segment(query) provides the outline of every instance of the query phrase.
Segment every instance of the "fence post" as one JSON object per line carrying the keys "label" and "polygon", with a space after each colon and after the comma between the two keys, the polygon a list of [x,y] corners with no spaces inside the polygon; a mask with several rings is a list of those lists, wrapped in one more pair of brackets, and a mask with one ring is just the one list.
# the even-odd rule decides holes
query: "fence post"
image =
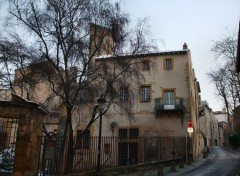
{"label": "fence post", "polygon": [[161,166],[157,166],[157,176],[164,176],[163,167],[164,166],[159,165]]}
{"label": "fence post", "polygon": [[179,168],[184,168],[184,160],[182,156],[180,154],[179,163]]}
{"label": "fence post", "polygon": [[162,146],[162,141],[160,137],[159,138],[159,142],[160,146],[159,144],[160,150],[159,149],[160,153],[159,151],[160,155],[160,161],[162,159],[161,155],[162,157],[162,150],[161,152],[162,147],[161,144]]}
{"label": "fence post", "polygon": [[170,164],[170,171],[172,172],[176,172],[176,170],[175,163],[173,162],[171,163]]}
{"label": "fence post", "polygon": [[118,172],[114,172],[113,171],[112,176],[118,176]]}

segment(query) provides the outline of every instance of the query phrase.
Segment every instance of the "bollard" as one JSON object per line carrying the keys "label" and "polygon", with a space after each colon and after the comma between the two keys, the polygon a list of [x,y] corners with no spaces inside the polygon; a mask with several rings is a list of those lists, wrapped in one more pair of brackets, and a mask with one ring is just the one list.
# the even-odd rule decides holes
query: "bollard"
{"label": "bollard", "polygon": [[157,176],[164,176],[163,167],[161,166],[157,166]]}
{"label": "bollard", "polygon": [[176,170],[175,163],[173,162],[171,163],[170,164],[170,172],[176,172]]}
{"label": "bollard", "polygon": [[118,176],[118,172],[114,172],[113,171],[112,176]]}
{"label": "bollard", "polygon": [[139,176],[144,176],[145,170],[144,168],[138,168],[138,170]]}
{"label": "bollard", "polygon": [[189,156],[187,163],[187,165],[191,165],[192,163],[192,161],[190,157]]}
{"label": "bollard", "polygon": [[182,157],[179,161],[179,168],[184,168],[184,159]]}

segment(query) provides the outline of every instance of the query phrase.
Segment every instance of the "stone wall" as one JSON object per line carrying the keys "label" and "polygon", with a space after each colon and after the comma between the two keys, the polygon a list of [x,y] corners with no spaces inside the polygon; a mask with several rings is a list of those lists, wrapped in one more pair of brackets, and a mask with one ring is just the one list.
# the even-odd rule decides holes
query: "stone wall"
{"label": "stone wall", "polygon": [[15,158],[13,168],[12,176],[32,176],[37,175],[38,170],[38,166],[40,147],[41,144],[38,138],[42,133],[43,118],[47,114],[44,110],[40,108],[38,104],[33,102],[29,102],[21,98],[16,95],[12,95],[12,101],[0,101],[0,110],[1,118],[12,118],[19,119],[18,127],[16,144],[15,149]]}

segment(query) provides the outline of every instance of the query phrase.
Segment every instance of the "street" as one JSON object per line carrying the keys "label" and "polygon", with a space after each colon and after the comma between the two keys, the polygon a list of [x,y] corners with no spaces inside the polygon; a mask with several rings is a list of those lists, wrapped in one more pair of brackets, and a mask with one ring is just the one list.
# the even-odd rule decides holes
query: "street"
{"label": "street", "polygon": [[227,148],[223,147],[215,146],[216,147],[211,147],[211,154],[208,160],[202,164],[193,168],[189,170],[184,171],[180,173],[176,173],[176,175],[183,176],[211,176],[215,175],[222,176],[235,176],[239,174],[240,172],[240,154]]}

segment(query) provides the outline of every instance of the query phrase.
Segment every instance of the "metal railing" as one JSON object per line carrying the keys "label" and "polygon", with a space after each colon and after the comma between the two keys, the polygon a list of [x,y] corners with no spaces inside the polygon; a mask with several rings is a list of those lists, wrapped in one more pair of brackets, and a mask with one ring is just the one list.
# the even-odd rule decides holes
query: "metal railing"
{"label": "metal railing", "polygon": [[[101,148],[101,168],[105,168],[129,165],[142,163],[146,163],[156,161],[163,161],[171,159],[179,158],[183,158],[185,156],[186,148],[186,144],[185,137],[177,137],[173,138],[167,137],[140,137],[136,139],[123,139],[116,137],[102,137]],[[40,157],[41,161],[39,167],[39,175],[46,175],[48,174],[53,175],[58,175],[66,172],[66,163],[71,161],[67,161],[68,142],[65,144],[64,151],[58,150],[57,146],[58,140],[62,140],[62,138],[57,137],[54,139],[48,139],[45,137],[40,137],[42,142],[42,153]],[[90,137],[87,139],[83,137],[79,139],[75,138],[74,155],[73,159],[71,160],[72,166],[71,173],[80,173],[88,171],[92,171],[96,169],[97,162],[98,142],[98,137]],[[59,155],[61,155],[63,159],[59,160]]]}
{"label": "metal railing", "polygon": [[155,101],[155,107],[156,111],[172,110],[183,110],[184,107],[183,102],[183,98],[179,98],[169,99],[156,98]]}

